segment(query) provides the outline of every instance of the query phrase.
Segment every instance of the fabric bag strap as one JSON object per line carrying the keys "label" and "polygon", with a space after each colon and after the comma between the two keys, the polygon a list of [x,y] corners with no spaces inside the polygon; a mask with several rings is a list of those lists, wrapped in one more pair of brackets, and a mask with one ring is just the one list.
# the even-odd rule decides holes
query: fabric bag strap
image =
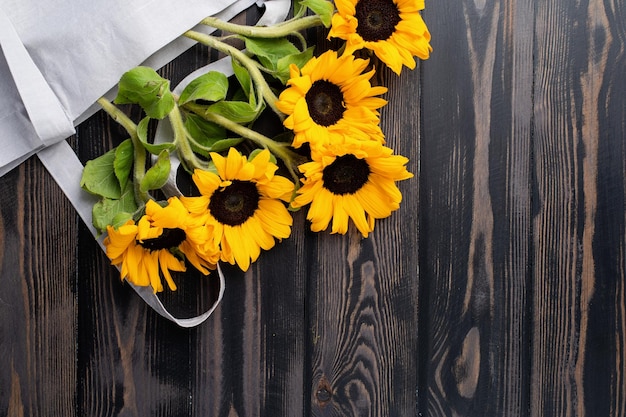
{"label": "fabric bag strap", "polygon": [[[38,157],[68,198],[103,250],[105,250],[103,243],[104,236],[97,237],[97,232],[92,223],[92,208],[97,198],[87,193],[80,187],[79,182],[82,174],[83,166],[73,150],[66,141],[61,141],[38,152]],[[193,327],[202,323],[211,315],[222,299],[225,288],[225,278],[218,263],[217,270],[220,281],[220,287],[217,299],[208,310],[199,316],[188,318],[178,318],[173,316],[162,303],[150,286],[143,287],[127,282],[147,304],[159,314],[182,327]]]}

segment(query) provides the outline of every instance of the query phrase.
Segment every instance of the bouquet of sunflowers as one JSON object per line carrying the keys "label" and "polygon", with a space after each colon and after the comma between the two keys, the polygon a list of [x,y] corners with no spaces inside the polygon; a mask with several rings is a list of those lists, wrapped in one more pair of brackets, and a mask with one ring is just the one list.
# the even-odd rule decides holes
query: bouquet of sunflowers
{"label": "bouquet of sunflowers", "polygon": [[[183,35],[231,57],[233,78],[212,70],[190,81],[179,95],[172,92],[169,81],[147,66],[135,68],[122,75],[114,103],[102,98],[99,105],[128,131],[129,138],[110,151],[86,164],[80,186],[101,198],[93,208],[93,225],[104,234],[107,255],[120,270],[121,277],[138,286],[151,286],[154,293],[164,290],[164,280],[171,291],[177,289],[171,271],[185,271],[189,264],[207,276],[221,260],[240,267],[244,272],[266,250],[291,235],[292,211],[306,208],[311,230],[346,234],[350,220],[365,238],[373,230],[375,221],[391,215],[403,198],[395,182],[413,177],[406,169],[407,159],[385,146],[385,137],[379,125],[379,109],[385,105],[386,87],[372,85],[371,80],[376,70],[374,61],[381,62],[399,75],[403,67],[416,68],[415,57],[426,60],[431,52],[430,35],[421,15],[425,0],[295,0],[292,19],[270,26],[244,26],[206,17],[201,23],[222,31],[220,38],[191,30]],[[308,45],[302,32],[315,26],[327,31],[327,38],[338,40],[339,47],[320,53]],[[257,129],[257,122],[269,114],[280,121],[281,130],[271,138]],[[180,193],[175,173],[178,162],[194,183],[193,193]],[[169,124],[167,141],[150,139],[150,121]],[[117,105],[139,105],[146,116],[135,124]],[[232,39],[244,41],[244,51],[233,46]]]}

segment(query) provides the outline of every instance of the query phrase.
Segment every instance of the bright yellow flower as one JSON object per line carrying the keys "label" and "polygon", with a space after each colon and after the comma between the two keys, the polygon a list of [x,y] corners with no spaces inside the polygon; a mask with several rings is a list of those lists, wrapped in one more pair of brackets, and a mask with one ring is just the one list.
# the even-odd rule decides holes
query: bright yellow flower
{"label": "bright yellow flower", "polygon": [[220,247],[222,260],[239,266],[244,271],[259,257],[261,249],[267,250],[275,246],[275,239],[289,238],[293,220],[282,200],[290,202],[295,185],[286,178],[275,174],[278,166],[270,161],[270,153],[266,148],[249,161],[234,148],[230,148],[226,158],[216,153],[210,154],[218,174],[201,170],[195,170],[193,180],[202,195],[197,197],[180,197],[190,212],[201,217],[213,233],[214,243]]}
{"label": "bright yellow flower", "polygon": [[288,87],[280,95],[276,104],[279,110],[288,115],[283,124],[293,131],[295,136],[292,145],[297,148],[307,141],[313,148],[333,141],[342,140],[343,135],[357,139],[384,142],[384,136],[379,126],[379,114],[378,109],[386,104],[386,100],[376,96],[386,93],[387,88],[381,86],[372,87],[370,80],[375,70],[363,73],[370,61],[356,58],[349,54],[338,57],[336,51],[328,51],[318,57],[313,58],[300,69],[292,65]]}
{"label": "bright yellow flower", "polygon": [[152,286],[154,292],[164,291],[161,276],[165,278],[171,290],[177,290],[170,271],[186,271],[185,261],[176,255],[181,252],[186,259],[205,275],[209,273],[208,269],[214,269],[219,257],[217,249],[209,246],[209,233],[205,225],[192,217],[178,198],[173,197],[168,200],[168,204],[164,207],[151,200],[146,205],[145,213],[136,224],[132,219],[117,228],[107,226],[108,235],[104,242],[107,254],[112,264],[120,266],[120,277],[139,286]]}
{"label": "bright yellow flower", "polygon": [[346,40],[346,53],[352,53],[357,50],[365,48],[373,51],[377,57],[397,74],[401,72],[402,64],[413,70],[416,65],[414,58],[427,59],[432,49],[430,42],[431,37],[427,27],[421,16],[420,11],[424,9],[424,0],[335,0],[337,12],[333,17],[329,37],[336,37]]}
{"label": "bright yellow flower", "polygon": [[349,141],[333,144],[320,149],[311,162],[303,164],[298,168],[304,174],[303,185],[291,205],[296,208],[310,204],[306,218],[312,222],[311,228],[315,232],[325,230],[332,219],[332,233],[346,234],[348,228],[349,217],[365,238],[374,229],[374,220],[387,217],[398,208],[403,197],[394,182],[413,177],[405,168],[408,159],[399,155],[392,155],[392,150],[375,141]]}

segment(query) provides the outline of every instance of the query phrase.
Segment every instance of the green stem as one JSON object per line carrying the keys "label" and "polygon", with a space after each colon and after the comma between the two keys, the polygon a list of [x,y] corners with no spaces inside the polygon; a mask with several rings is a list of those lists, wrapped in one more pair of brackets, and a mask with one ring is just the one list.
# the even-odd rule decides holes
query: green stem
{"label": "green stem", "polygon": [[138,206],[142,206],[151,198],[149,194],[140,190],[140,184],[146,173],[146,162],[147,158],[145,149],[141,143],[138,136],[136,124],[130,119],[118,108],[104,97],[97,100],[97,101],[103,109],[109,115],[126,130],[130,137],[133,147],[134,159],[133,180],[135,200]]}
{"label": "green stem", "polygon": [[189,136],[185,127],[181,112],[177,104],[175,105],[169,114],[168,117],[174,132],[174,144],[176,145],[179,156],[186,169],[193,172],[193,169],[207,169],[208,165],[200,161],[192,149],[189,140]]}
{"label": "green stem", "polygon": [[183,106],[191,111],[209,121],[219,125],[232,132],[244,138],[252,141],[260,147],[269,149],[271,153],[284,162],[296,184],[300,182],[295,169],[302,161],[302,157],[289,149],[287,144],[277,142],[253,130],[239,124],[227,118],[216,113],[206,111],[206,107],[192,103],[187,103]]}
{"label": "green stem", "polygon": [[186,31],[183,35],[207,46],[213,48],[230,56],[235,59],[247,69],[252,79],[256,86],[257,91],[264,99],[268,105],[278,116],[282,121],[286,116],[275,106],[278,99],[269,86],[262,73],[257,66],[254,60],[238,49],[223,42],[212,36],[194,31]]}
{"label": "green stem", "polygon": [[317,15],[312,15],[304,17],[290,20],[270,26],[254,26],[240,25],[224,21],[214,17],[208,17],[202,20],[201,23],[208,26],[228,32],[237,34],[248,37],[265,38],[279,38],[288,36],[306,29],[323,25],[321,18]]}

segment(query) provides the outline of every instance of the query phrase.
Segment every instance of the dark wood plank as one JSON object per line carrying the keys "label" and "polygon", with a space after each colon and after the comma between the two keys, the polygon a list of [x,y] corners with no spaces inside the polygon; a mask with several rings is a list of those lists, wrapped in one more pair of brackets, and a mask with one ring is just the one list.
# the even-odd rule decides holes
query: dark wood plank
{"label": "dark wood plank", "polygon": [[[416,329],[418,298],[417,292],[418,284],[417,249],[418,242],[417,213],[419,190],[417,176],[400,184],[403,200],[400,209],[389,218],[377,222],[374,232],[364,240],[352,225],[346,236],[331,235],[327,232],[309,235],[309,289],[308,293],[310,376],[310,416],[412,416],[416,411],[417,360],[418,342]],[[411,72],[407,70],[400,78],[386,70],[378,76],[379,82],[389,87],[388,104],[382,111],[381,126],[386,135],[388,146],[410,159],[408,169],[417,175],[419,167],[419,71]]]}
{"label": "dark wood plank", "polygon": [[530,1],[504,2],[463,1],[455,3],[430,3],[426,15],[432,29],[434,54],[424,65],[423,121],[424,133],[421,143],[420,266],[420,335],[426,348],[421,351],[420,414],[432,416],[528,415],[528,329],[526,313],[531,217],[530,187],[532,92],[533,5]]}
{"label": "dark wood plank", "polygon": [[300,229],[294,229],[293,235],[268,252],[264,252],[246,274],[228,264],[223,267],[226,278],[226,292],[221,305],[207,323],[198,328],[194,339],[192,393],[195,405],[193,415],[239,416],[276,415],[304,415],[304,368],[306,327],[304,310],[306,277],[303,273],[303,217],[298,215]]}
{"label": "dark wood plank", "polygon": [[[223,265],[226,276],[226,292],[222,303],[213,317],[193,334],[192,373],[193,416],[259,416],[304,415],[304,370],[306,330],[305,312],[306,298],[306,258],[303,214],[295,215],[291,237],[276,245],[272,250],[262,253],[258,261],[245,274],[234,267]],[[254,24],[258,19],[260,10],[252,7],[234,20],[240,23]],[[206,48],[197,48],[198,57],[207,53]],[[209,54],[213,60],[218,57]]]}
{"label": "dark wood plank", "polygon": [[[78,240],[79,302],[79,384],[78,409],[80,415],[186,416],[191,414],[190,393],[190,342],[192,331],[181,328],[158,315],[127,285],[121,282],[118,273],[85,227],[82,225]],[[77,132],[78,154],[83,162],[100,155],[127,137],[126,132],[103,112],[99,112],[80,126]],[[208,282],[200,282],[200,276],[180,274],[175,279],[179,288],[177,292],[163,292],[161,298],[174,314],[182,317],[195,315],[201,309],[196,300],[198,291],[208,290]],[[136,121],[142,116],[134,109],[129,115]]]}
{"label": "dark wood plank", "polygon": [[77,415],[75,405],[77,369],[76,365],[77,343],[76,324],[77,306],[75,293],[76,285],[76,254],[77,218],[67,200],[37,159],[32,159],[0,178],[0,282],[2,286],[0,301],[0,415],[21,416]]}
{"label": "dark wood plank", "polygon": [[624,212],[624,158],[626,113],[624,98],[626,87],[623,78],[625,68],[624,47],[626,10],[621,2],[590,1],[579,3],[561,1],[540,3],[537,12],[537,34],[534,131],[535,137],[536,214],[534,225],[533,356],[532,415],[597,416],[624,415],[624,305]]}

